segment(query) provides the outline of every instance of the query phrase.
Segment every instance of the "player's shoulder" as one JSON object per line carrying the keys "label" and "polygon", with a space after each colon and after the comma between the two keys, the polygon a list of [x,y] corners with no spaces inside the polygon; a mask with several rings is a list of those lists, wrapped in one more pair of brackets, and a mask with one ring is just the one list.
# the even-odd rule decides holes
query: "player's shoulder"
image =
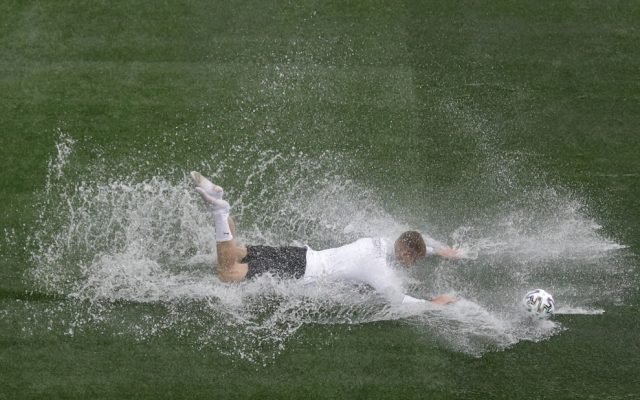
{"label": "player's shoulder", "polygon": [[364,237],[358,239],[354,242],[363,245],[373,245],[384,244],[384,239],[376,237]]}
{"label": "player's shoulder", "polygon": [[354,243],[358,244],[357,245],[368,253],[372,253],[382,255],[386,254],[387,252],[388,245],[386,240],[382,238],[378,237],[366,237],[358,239]]}

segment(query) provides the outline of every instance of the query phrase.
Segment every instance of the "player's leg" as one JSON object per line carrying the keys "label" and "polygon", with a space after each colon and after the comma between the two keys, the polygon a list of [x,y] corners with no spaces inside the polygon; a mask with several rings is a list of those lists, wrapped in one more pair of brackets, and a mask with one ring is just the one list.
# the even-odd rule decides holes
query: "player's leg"
{"label": "player's leg", "polygon": [[235,239],[236,236],[236,227],[234,218],[231,216],[228,217],[228,222],[231,234]]}
{"label": "player's leg", "polygon": [[239,263],[246,255],[246,248],[242,246],[238,246],[235,240],[235,224],[233,220],[230,216],[230,208],[229,203],[222,199],[224,191],[221,187],[214,184],[197,172],[193,171],[191,175],[196,185],[196,190],[206,202],[210,204],[213,217],[216,234],[216,248],[218,260],[218,271],[222,280],[229,281],[235,281],[242,280],[246,274],[247,266]]}
{"label": "player's leg", "polygon": [[[223,188],[219,186],[214,184],[205,177],[196,171],[192,171],[190,174],[196,186],[202,190],[213,199],[222,200],[224,192]],[[210,202],[206,199],[205,197],[205,201]]]}
{"label": "player's leg", "polygon": [[[219,186],[214,184],[205,177],[198,172],[192,170],[191,176],[195,183],[197,187],[201,188],[207,195],[214,199],[222,200],[224,193],[223,188]],[[231,234],[234,238],[236,235],[235,222],[231,216],[229,216],[228,221]],[[206,198],[205,201],[209,202]]]}
{"label": "player's leg", "polygon": [[236,282],[244,280],[248,271],[248,265],[239,262],[247,255],[247,250],[245,247],[236,245],[235,240],[229,240],[231,241],[220,242],[216,242],[216,247],[218,262],[218,267],[217,271],[220,279],[225,282]]}

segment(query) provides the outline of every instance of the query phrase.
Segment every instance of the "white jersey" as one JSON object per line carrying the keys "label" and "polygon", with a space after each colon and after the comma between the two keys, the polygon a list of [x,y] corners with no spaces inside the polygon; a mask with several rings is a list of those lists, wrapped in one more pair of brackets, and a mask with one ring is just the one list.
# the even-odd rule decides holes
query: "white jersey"
{"label": "white jersey", "polygon": [[367,283],[393,303],[402,303],[422,301],[403,294],[402,287],[402,281],[394,269],[389,264],[388,258],[387,243],[383,238],[364,238],[340,247],[318,251],[308,248],[306,255],[306,266],[304,278],[310,279],[325,278]]}

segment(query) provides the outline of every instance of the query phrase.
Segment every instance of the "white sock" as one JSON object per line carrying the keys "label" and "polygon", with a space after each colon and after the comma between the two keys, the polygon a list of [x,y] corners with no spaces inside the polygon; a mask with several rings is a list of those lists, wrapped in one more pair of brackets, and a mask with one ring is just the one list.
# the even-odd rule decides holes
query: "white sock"
{"label": "white sock", "polygon": [[229,227],[229,212],[213,212],[213,223],[216,228],[216,242],[227,242],[234,238]]}
{"label": "white sock", "polygon": [[229,215],[231,212],[229,205],[230,204],[223,200],[216,200],[214,204],[212,204],[211,211],[213,215],[213,224],[216,228],[216,242],[227,242],[234,238],[229,227]]}
{"label": "white sock", "polygon": [[193,180],[197,187],[201,189],[199,192],[202,194],[206,201],[208,201],[205,195],[214,199],[221,200],[223,197],[224,192],[223,188],[219,186],[214,184],[205,177],[196,171],[192,171],[190,174]]}
{"label": "white sock", "polygon": [[233,239],[229,224],[230,207],[229,203],[222,199],[224,191],[221,187],[212,183],[206,178],[196,171],[192,171],[190,175],[196,185],[196,190],[202,197],[205,201],[211,205],[211,209],[213,216],[217,242],[222,242],[229,241]]}

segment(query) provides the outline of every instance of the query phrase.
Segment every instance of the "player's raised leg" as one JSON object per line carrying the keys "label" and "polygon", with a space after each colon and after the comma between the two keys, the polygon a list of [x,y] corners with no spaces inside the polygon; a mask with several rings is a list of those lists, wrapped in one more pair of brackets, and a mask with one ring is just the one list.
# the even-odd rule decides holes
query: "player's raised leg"
{"label": "player's raised leg", "polygon": [[205,192],[208,195],[215,199],[222,200],[224,192],[223,188],[219,186],[214,184],[205,177],[196,171],[192,171],[190,174],[197,188],[199,188]]}
{"label": "player's raised leg", "polygon": [[214,184],[197,172],[193,171],[191,176],[196,186],[196,190],[207,203],[210,204],[213,217],[216,234],[216,248],[218,260],[218,274],[221,280],[228,282],[239,281],[243,280],[247,272],[248,266],[239,262],[246,256],[246,248],[242,246],[238,246],[234,238],[235,234],[235,226],[234,222],[230,217],[230,206],[228,202],[222,199],[224,192],[222,188]]}

